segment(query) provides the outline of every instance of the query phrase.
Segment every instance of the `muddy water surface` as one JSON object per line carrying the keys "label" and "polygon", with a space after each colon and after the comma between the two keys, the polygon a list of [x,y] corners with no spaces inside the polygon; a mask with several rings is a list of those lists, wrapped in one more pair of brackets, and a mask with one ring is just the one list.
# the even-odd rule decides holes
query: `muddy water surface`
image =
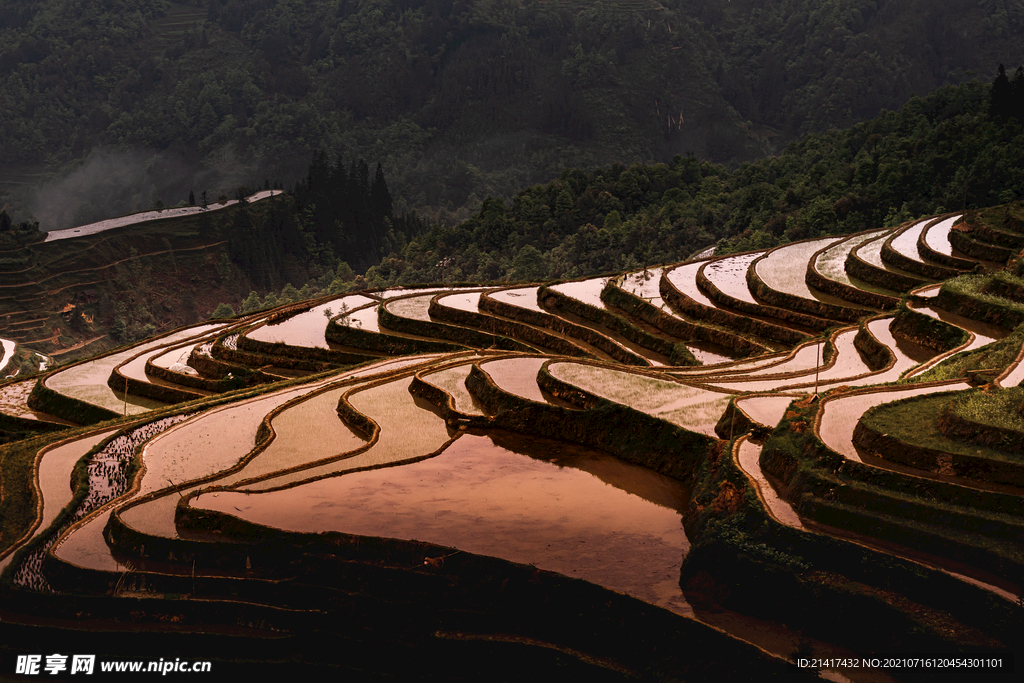
{"label": "muddy water surface", "polygon": [[[249,454],[255,445],[256,432],[265,415],[289,401],[326,386],[330,381],[325,380],[312,385],[288,389],[250,401],[212,410],[168,432],[146,447],[147,470],[142,487],[144,493],[167,486],[169,476],[177,484],[229,468]],[[363,444],[362,439],[341,422],[336,411],[340,390],[321,393],[306,405],[300,403],[279,415],[273,422],[278,437],[267,448],[250,460],[242,470],[217,480],[217,484],[224,485],[250,478],[265,476],[279,470],[337,454]],[[173,493],[127,510],[121,515],[125,523],[143,533],[171,537],[177,536],[172,517],[178,494]],[[331,380],[366,377],[431,360],[434,354],[381,362]],[[295,437],[296,431],[317,435],[313,441]]]}
{"label": "muddy water surface", "polygon": [[427,374],[422,376],[423,381],[443,390],[453,398],[455,410],[461,413],[469,415],[483,415],[484,411],[476,402],[465,386],[465,380],[472,368],[472,364],[468,363]]}
{"label": "muddy water surface", "polygon": [[759,459],[762,447],[749,441],[748,437],[743,437],[739,442],[734,453],[737,463],[753,484],[760,500],[775,518],[786,525],[796,528],[803,528],[802,522],[790,504],[780,497],[765,476],[760,467]]}
{"label": "muddy water surface", "polygon": [[671,284],[684,295],[705,306],[716,308],[716,304],[700,291],[696,282],[696,277],[699,270],[707,261],[699,261],[691,263],[684,264],[666,271],[665,275]]}
{"label": "muddy water surface", "polygon": [[520,288],[504,290],[488,294],[490,298],[523,308],[537,312],[546,313],[537,302],[537,298],[538,286]]}
{"label": "muddy water surface", "polygon": [[126,409],[129,414],[140,413],[166,405],[160,402],[128,395],[126,408],[124,392],[116,392],[107,387],[107,381],[113,368],[139,354],[160,347],[201,335],[224,325],[209,324],[192,327],[153,341],[132,347],[124,351],[78,365],[56,373],[45,381],[46,386],[62,394],[75,398],[121,413]]}
{"label": "muddy water surface", "polygon": [[600,310],[605,310],[605,305],[600,298],[600,294],[609,279],[608,277],[600,277],[582,281],[564,283],[552,286],[551,289],[575,299]]}
{"label": "muddy water surface", "polygon": [[[741,391],[769,391],[776,389],[791,387],[801,387],[805,390],[813,389],[816,377],[819,389],[840,383],[848,383],[856,377],[867,376],[866,380],[870,383],[877,383],[876,379],[870,377],[871,369],[860,352],[853,344],[858,329],[854,328],[838,333],[834,341],[836,349],[834,361],[830,366],[823,366],[817,373],[813,365],[797,377],[757,381],[741,380],[733,381],[719,380],[712,382],[716,386],[721,386]],[[815,349],[820,345],[810,347]]]}
{"label": "muddy water surface", "polygon": [[277,323],[264,325],[246,334],[249,338],[270,343],[280,342],[293,346],[317,348],[329,348],[324,332],[330,318],[372,302],[371,298],[361,295],[345,295],[314,307],[309,310]]}
{"label": "muddy water surface", "polygon": [[525,437],[506,437],[501,446],[486,436],[464,435],[434,458],[390,468],[353,473],[271,493],[203,495],[202,506],[273,527],[305,532],[339,531],[353,534],[418,540],[524,563],[596,583],[683,614],[692,614],[678,586],[681,563],[689,545],[680,518],[689,494],[680,482],[578,446]]}
{"label": "muddy water surface", "polygon": [[934,251],[946,255],[953,255],[953,248],[949,240],[949,233],[953,225],[960,217],[959,215],[944,220],[932,226],[926,230],[924,240],[927,246]]}
{"label": "muddy water surface", "polygon": [[480,364],[481,369],[485,371],[500,388],[508,392],[536,402],[546,403],[547,401],[537,384],[537,374],[540,368],[548,359],[544,357],[532,357],[528,358],[515,358],[489,361]]}
{"label": "muddy water surface", "polygon": [[845,284],[856,286],[846,272],[845,267],[846,258],[853,249],[868,241],[886,234],[889,230],[881,230],[849,238],[838,244],[834,245],[820,254],[815,263],[815,267],[818,272],[829,279]]}
{"label": "muddy water surface", "polygon": [[907,228],[892,240],[891,246],[896,252],[904,256],[920,263],[926,263],[919,254],[917,246],[918,240],[927,223],[931,221],[931,218],[917,222]]}
{"label": "muddy water surface", "polygon": [[439,298],[438,303],[447,307],[477,313],[479,312],[479,307],[481,292],[473,292],[469,293],[464,293],[448,295]]}
{"label": "muddy water surface", "polygon": [[400,317],[429,322],[431,319],[428,312],[428,309],[432,295],[428,294],[408,298],[394,299],[388,301],[384,306],[393,314]]}
{"label": "muddy water surface", "polygon": [[71,472],[78,460],[99,443],[117,431],[116,428],[92,434],[46,450],[40,458],[38,468],[38,479],[42,509],[41,520],[31,536],[22,543],[10,550],[9,554],[0,560],[0,574],[13,558],[13,554],[17,549],[48,528],[60,511],[70,502],[73,492],[71,488]]}
{"label": "muddy water surface", "polygon": [[726,295],[742,301],[755,304],[759,303],[750,291],[746,279],[747,271],[754,260],[763,255],[764,251],[728,257],[715,261],[710,262],[704,269],[704,273],[708,280]]}
{"label": "muddy water surface", "polygon": [[866,308],[812,289],[806,283],[806,265],[813,254],[826,246],[836,243],[840,238],[828,238],[797,243],[774,250],[764,259],[756,264],[755,271],[764,283],[771,289],[803,298],[846,307]]}

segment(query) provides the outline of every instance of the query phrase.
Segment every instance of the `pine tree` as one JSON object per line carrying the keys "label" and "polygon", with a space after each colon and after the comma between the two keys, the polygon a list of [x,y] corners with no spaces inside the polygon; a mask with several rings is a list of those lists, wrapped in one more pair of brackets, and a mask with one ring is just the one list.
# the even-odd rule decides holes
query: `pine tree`
{"label": "pine tree", "polygon": [[1012,114],[1012,108],[1013,90],[1009,79],[1006,74],[1004,64],[999,64],[997,76],[992,85],[989,114],[993,118],[1005,118]]}

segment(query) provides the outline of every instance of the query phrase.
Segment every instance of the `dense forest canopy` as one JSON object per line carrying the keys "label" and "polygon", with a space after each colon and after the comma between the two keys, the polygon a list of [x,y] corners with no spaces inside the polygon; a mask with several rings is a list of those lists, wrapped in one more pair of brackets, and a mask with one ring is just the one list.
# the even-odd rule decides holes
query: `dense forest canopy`
{"label": "dense forest canopy", "polygon": [[[664,0],[615,0],[550,2],[498,0],[220,0],[176,2],[161,0],[0,0],[0,156],[7,161],[0,178],[18,219],[74,194],[62,211],[40,219],[46,229],[148,207],[158,198],[173,205],[195,187],[223,191],[269,178],[290,183],[304,176],[309,160],[320,150],[379,161],[388,175],[397,210],[430,208],[436,219],[463,218],[488,195],[509,198],[522,187],[560,176],[562,169],[669,161],[678,153],[732,166],[777,151],[801,134],[844,126],[904,104],[911,94],[989,74],[996,63],[1020,64],[1024,42],[1024,8],[1016,1],[836,0]],[[89,169],[70,186],[54,182],[42,199],[18,182],[83,167]],[[115,182],[102,182],[117,165],[132,168]]]}

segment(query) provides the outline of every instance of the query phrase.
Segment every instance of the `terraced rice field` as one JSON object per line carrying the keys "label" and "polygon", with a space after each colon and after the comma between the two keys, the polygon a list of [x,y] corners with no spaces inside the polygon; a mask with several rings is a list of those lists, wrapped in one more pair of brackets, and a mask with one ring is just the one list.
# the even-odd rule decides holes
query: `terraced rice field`
{"label": "terraced rice field", "polygon": [[448,393],[453,399],[455,409],[461,413],[469,415],[484,415],[484,413],[466,387],[465,382],[472,368],[471,364],[467,363],[425,374],[421,377],[424,381]]}
{"label": "terraced rice field", "polygon": [[467,293],[448,295],[438,298],[438,303],[445,306],[471,312],[479,312],[479,304],[481,293],[478,292]]}
{"label": "terraced rice field", "polygon": [[746,279],[747,272],[753,261],[766,253],[762,251],[748,254],[727,257],[709,262],[703,269],[704,274],[711,283],[725,295],[754,305],[759,303],[750,291]]}
{"label": "terraced rice field", "polygon": [[802,370],[798,368],[809,359],[812,348],[820,354],[820,345],[802,348],[798,355],[804,358],[794,358],[792,364],[782,364],[776,367],[755,371],[747,375],[771,373],[772,369],[781,372],[798,372],[802,374],[782,379],[752,381],[748,378],[734,381],[718,379],[709,382],[712,386],[749,392],[780,390],[796,387],[810,387],[816,385],[823,388],[838,384],[852,384],[861,379],[869,383],[876,383],[875,378],[866,376],[871,374],[872,370],[854,344],[857,328],[844,330],[836,336],[834,343],[836,348],[834,361],[827,365],[823,362],[820,371],[814,372],[816,366]]}
{"label": "terraced rice field", "polygon": [[66,396],[78,399],[120,413],[137,414],[142,413],[164,405],[158,401],[130,395],[126,398],[123,392],[116,392],[107,386],[107,382],[114,368],[124,362],[139,354],[210,332],[223,326],[217,325],[201,325],[180,331],[153,341],[92,361],[88,361],[57,372],[46,379],[46,386]]}
{"label": "terraced rice field", "polygon": [[843,300],[811,289],[806,283],[805,271],[793,264],[805,264],[818,251],[839,241],[842,238],[825,238],[827,239],[805,241],[782,247],[771,252],[754,266],[756,273],[768,287],[777,291],[811,300],[849,307],[853,305]]}
{"label": "terraced rice field", "polygon": [[845,266],[846,260],[851,252],[864,243],[886,235],[888,230],[879,230],[851,237],[833,245],[820,254],[815,261],[814,265],[818,272],[827,278],[840,283],[860,288],[864,288],[865,283],[859,279],[853,278],[846,272]]}
{"label": "terraced rice field", "polygon": [[860,455],[853,443],[852,437],[854,429],[861,416],[870,408],[881,403],[887,403],[905,398],[939,392],[967,389],[969,385],[965,382],[954,382],[904,389],[894,389],[854,394],[850,396],[841,396],[822,403],[822,415],[818,431],[823,442],[832,450],[855,462],[862,462]]}
{"label": "terraced rice field", "polygon": [[917,245],[919,237],[930,221],[924,220],[916,223],[905,229],[891,241],[891,246],[895,251],[908,258],[921,263],[927,263],[919,254]]}
{"label": "terraced rice field", "polygon": [[698,271],[709,261],[699,261],[664,270],[665,274],[671,284],[682,293],[702,305],[713,308],[717,306],[698,288],[696,279]]}
{"label": "terraced rice field", "polygon": [[541,367],[548,359],[544,357],[523,357],[488,361],[479,365],[488,374],[498,387],[505,391],[529,400],[543,403],[548,402],[536,382],[537,374]]}
{"label": "terraced rice field", "polygon": [[564,283],[552,286],[551,289],[582,302],[597,309],[604,310],[605,306],[599,295],[610,278],[604,277],[586,280]]}
{"label": "terraced rice field", "polygon": [[276,323],[264,324],[246,335],[253,339],[270,343],[280,342],[295,346],[315,348],[330,348],[324,336],[327,319],[374,302],[374,300],[362,295],[345,295],[313,307],[309,310]]}
{"label": "terraced rice field", "polygon": [[[1012,321],[1018,308],[989,295],[978,308],[942,309],[937,285],[919,289],[911,309],[972,333],[972,342],[942,356],[907,339],[941,347],[931,323],[903,313],[830,330],[836,355],[823,363],[824,333],[783,351],[733,362],[713,349],[695,354],[705,367],[629,367],[613,360],[601,334],[644,358],[669,353],[651,330],[677,322],[661,294],[662,278],[702,306],[717,307],[696,285],[699,270],[726,296],[755,305],[745,277],[758,252],[624,273],[615,285],[655,307],[600,297],[608,276],[547,286],[602,312],[601,325],[538,304],[536,284],[470,291],[428,287],[322,298],[297,316],[281,308],[222,324],[199,325],[48,374],[46,387],[121,414],[125,397],[106,386],[115,366],[128,378],[147,383],[146,362],[171,371],[200,399],[181,407],[129,399],[130,417],[61,435],[35,432],[28,400],[37,379],[0,386],[5,423],[35,439],[0,447],[1,498],[4,593],[34,613],[34,619],[86,630],[129,612],[132,628],[274,634],[276,643],[340,637],[396,643],[413,636],[419,648],[515,646],[518,655],[568,656],[604,672],[641,672],[635,661],[612,645],[636,632],[658,639],[658,653],[713,652],[769,670],[804,644],[817,652],[883,651],[896,640],[930,653],[1008,651],[1024,583],[1024,491],[1011,484],[1020,456],[995,452],[933,416],[925,426],[949,441],[938,454],[886,453],[888,434],[864,433],[863,413],[890,401],[984,386],[989,393],[1024,382],[1021,354],[971,356],[1002,361],[941,383],[921,383],[917,376],[938,361],[989,345],[1009,332],[966,316]],[[805,268],[816,252],[817,272],[838,283],[878,293],[844,271],[851,252],[893,273],[879,252],[890,231],[879,229],[847,239],[829,237],[780,247],[756,264],[756,274],[794,313],[813,314],[822,302],[854,307],[808,288]],[[559,353],[592,352],[599,360],[497,349],[388,357],[400,336],[405,351],[439,348],[435,339],[381,329],[378,299],[394,315],[426,323],[432,298],[453,311],[479,313],[481,290],[509,309],[486,319],[496,334],[527,337],[529,345],[560,344]],[[330,324],[373,334],[351,334],[377,362],[339,367],[322,361]],[[699,328],[703,343],[750,341],[770,316],[751,321],[714,311],[715,323]],[[943,254],[952,217],[926,229],[926,217],[891,241],[896,252],[917,261],[918,237]],[[540,437],[609,433],[608,419],[646,425],[589,447]],[[85,462],[87,486],[73,497],[70,469],[95,445],[111,440]],[[650,677],[703,679],[677,657]],[[240,338],[290,345],[288,357],[253,352]],[[38,502],[38,514],[14,525],[11,500]],[[1008,478],[987,480],[958,460],[969,455]],[[468,347],[481,338],[474,330],[432,327]],[[36,391],[59,418],[75,404]],[[537,377],[579,390],[548,395]],[[9,476],[8,464],[18,457],[31,478]],[[737,420],[722,419],[734,399]],[[416,635],[402,628],[414,613]],[[848,680],[874,680],[847,669]],[[67,509],[58,530],[45,529]]]}
{"label": "terraced rice field", "polygon": [[748,437],[743,437],[736,444],[734,454],[738,465],[754,485],[759,496],[765,507],[774,518],[783,524],[799,529],[803,529],[803,524],[799,517],[790,504],[780,497],[764,475],[760,467],[759,458],[762,450],[761,446],[750,441]]}
{"label": "terraced rice field", "polygon": [[949,234],[953,225],[961,216],[948,218],[928,227],[924,234],[924,241],[927,246],[934,251],[945,255],[952,256],[954,250],[949,240]]}
{"label": "terraced rice field", "polygon": [[549,370],[553,376],[587,392],[662,419],[695,432],[711,436],[730,396],[727,394],[600,366],[562,362],[550,364]]}
{"label": "terraced rice field", "polygon": [[432,295],[420,295],[407,298],[398,298],[389,300],[385,305],[386,309],[400,317],[429,322],[431,320],[428,309]]}
{"label": "terraced rice field", "polygon": [[537,304],[537,292],[540,286],[528,286],[530,287],[515,288],[497,291],[489,294],[490,297],[496,300],[536,312],[542,313],[546,312]]}

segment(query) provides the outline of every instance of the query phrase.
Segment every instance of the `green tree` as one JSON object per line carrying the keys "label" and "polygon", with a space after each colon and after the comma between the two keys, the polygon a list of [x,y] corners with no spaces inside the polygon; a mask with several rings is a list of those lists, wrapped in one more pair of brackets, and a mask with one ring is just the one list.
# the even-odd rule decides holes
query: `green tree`
{"label": "green tree", "polygon": [[230,318],[235,316],[235,312],[232,306],[226,303],[220,303],[212,313],[211,318]]}
{"label": "green tree", "polygon": [[509,280],[537,280],[543,278],[546,273],[546,267],[542,253],[538,249],[531,245],[524,245],[517,253],[512,262],[511,270],[509,276]]}

